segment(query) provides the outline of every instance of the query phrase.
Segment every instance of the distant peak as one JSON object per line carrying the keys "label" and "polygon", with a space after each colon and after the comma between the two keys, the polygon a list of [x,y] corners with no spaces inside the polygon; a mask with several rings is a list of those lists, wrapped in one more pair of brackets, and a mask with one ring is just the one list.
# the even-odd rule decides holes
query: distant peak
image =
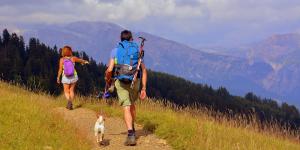
{"label": "distant peak", "polygon": [[119,25],[114,23],[101,21],[75,21],[77,22],[73,22],[66,25],[69,26],[73,26],[77,27],[81,26],[82,27],[86,27],[90,28],[90,27],[94,28],[98,28],[99,26],[107,28],[109,27],[114,28],[124,28]]}
{"label": "distant peak", "polygon": [[296,39],[294,38],[299,39],[300,39],[300,34],[298,33],[288,33],[284,34],[277,34],[273,35],[267,39],[270,40],[274,40],[272,41],[281,40],[285,40]]}

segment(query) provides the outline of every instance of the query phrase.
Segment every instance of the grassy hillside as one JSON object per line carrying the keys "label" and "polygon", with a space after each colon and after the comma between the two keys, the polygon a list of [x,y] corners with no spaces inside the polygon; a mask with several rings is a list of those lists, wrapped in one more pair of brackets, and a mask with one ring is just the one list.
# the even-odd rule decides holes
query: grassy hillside
{"label": "grassy hillside", "polygon": [[20,149],[24,150],[43,149],[90,149],[89,145],[84,138],[74,131],[76,130],[57,115],[51,112],[52,108],[56,106],[51,100],[53,97],[28,92],[20,88],[6,84],[0,82],[0,149],[11,150],[9,149],[15,150]]}
{"label": "grassy hillside", "polygon": [[[217,118],[210,115],[212,112],[209,110],[200,110],[196,111],[191,109],[173,111],[171,105],[166,107],[159,103],[156,103],[151,100],[146,100],[137,104],[137,121],[145,126],[144,128],[154,132],[158,136],[167,140],[171,144],[174,149],[204,149],[229,150],[236,149],[255,150],[259,149],[268,150],[296,150],[300,149],[300,143],[288,135],[279,134],[279,128],[271,124],[268,130],[262,131],[258,130],[255,124],[247,125],[241,125],[244,120],[229,120],[221,116]],[[110,115],[122,117],[121,109],[114,101],[109,105],[104,101],[96,101],[92,99],[84,99],[86,103],[82,106],[98,111],[101,109]]]}
{"label": "grassy hillside", "polygon": [[[229,120],[221,117],[212,117],[210,110],[200,110],[196,111],[192,109],[178,110],[171,109],[171,105],[165,106],[151,100],[146,100],[137,104],[138,122],[144,125],[144,128],[153,132],[160,137],[166,139],[171,146],[175,149],[237,149],[258,150],[256,149],[285,150],[300,149],[300,143],[287,135],[278,134],[278,129],[271,127],[264,131],[259,131],[254,124],[248,125],[238,125],[244,120]],[[0,103],[1,107],[0,112],[0,149],[41,149],[51,147],[54,149],[89,149],[89,143],[78,134],[73,132],[74,128],[49,111],[54,107],[66,104],[63,97],[54,98],[50,96],[32,93],[4,83],[0,83]],[[92,98],[82,97],[77,99],[75,105],[82,104],[83,107],[97,111],[104,110],[107,115],[122,117],[122,109],[115,102],[115,100],[110,101],[98,100]]]}

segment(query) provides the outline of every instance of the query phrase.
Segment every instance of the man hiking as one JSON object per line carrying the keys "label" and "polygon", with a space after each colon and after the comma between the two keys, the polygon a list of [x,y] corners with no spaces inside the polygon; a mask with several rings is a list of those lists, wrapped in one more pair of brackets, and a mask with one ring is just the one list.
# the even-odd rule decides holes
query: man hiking
{"label": "man hiking", "polygon": [[[124,144],[127,146],[132,146],[136,145],[136,141],[134,123],[136,116],[135,105],[135,101],[140,97],[141,101],[147,97],[146,93],[147,73],[145,65],[143,62],[141,63],[137,78],[134,82],[132,87],[131,85],[134,75],[137,70],[139,57],[140,56],[139,51],[139,46],[133,40],[132,34],[129,30],[125,30],[121,32],[121,41],[116,48],[112,50],[108,68],[106,71],[106,81],[111,83],[112,73],[115,80],[115,86],[119,101],[119,104],[123,107],[125,123],[127,127],[128,131],[128,135],[126,140]],[[140,96],[138,95],[140,90]],[[140,89],[140,84],[142,86]],[[142,82],[142,84],[139,83]]]}

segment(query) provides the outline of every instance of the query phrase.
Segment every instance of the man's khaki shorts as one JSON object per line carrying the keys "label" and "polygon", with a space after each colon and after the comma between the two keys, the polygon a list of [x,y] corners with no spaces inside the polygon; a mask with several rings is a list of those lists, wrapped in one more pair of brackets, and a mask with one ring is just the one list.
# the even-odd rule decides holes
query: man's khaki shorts
{"label": "man's khaki shorts", "polygon": [[140,82],[140,80],[136,80],[135,84],[133,89],[130,88],[131,83],[127,84],[120,82],[122,81],[116,80],[115,85],[117,92],[116,90],[118,97],[120,106],[129,106],[133,104],[134,104],[134,102],[138,100],[139,96]]}

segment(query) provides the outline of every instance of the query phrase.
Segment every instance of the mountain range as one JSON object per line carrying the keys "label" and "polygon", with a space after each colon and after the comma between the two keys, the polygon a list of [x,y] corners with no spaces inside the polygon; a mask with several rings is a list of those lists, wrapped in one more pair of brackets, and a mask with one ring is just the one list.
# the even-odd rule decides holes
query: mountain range
{"label": "mountain range", "polygon": [[[190,47],[178,42],[172,41],[158,36],[143,32],[134,32],[134,39],[139,42],[137,37],[142,36],[146,38],[145,49],[145,60],[147,68],[176,75],[198,83],[205,83],[211,85],[215,88],[221,86],[225,87],[234,94],[243,95],[248,92],[253,92],[263,97],[273,98],[279,101],[285,101],[300,107],[300,102],[295,101],[300,99],[300,66],[300,50],[300,34],[294,34],[275,35],[263,41],[244,46],[226,49],[220,48],[210,50]],[[74,23],[59,25],[34,25],[20,26],[27,41],[29,37],[34,37],[38,38],[45,43],[51,46],[57,45],[59,47],[66,45],[71,45],[74,50],[84,51],[98,61],[106,63],[109,57],[110,51],[118,44],[120,32],[125,28],[115,24],[104,22],[74,22]]]}

